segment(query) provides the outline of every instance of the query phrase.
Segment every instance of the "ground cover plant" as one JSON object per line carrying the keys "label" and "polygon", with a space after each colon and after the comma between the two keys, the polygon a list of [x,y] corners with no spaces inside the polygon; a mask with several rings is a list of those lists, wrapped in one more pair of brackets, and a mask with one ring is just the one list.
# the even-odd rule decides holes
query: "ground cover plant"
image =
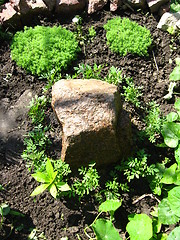
{"label": "ground cover plant", "polygon": [[[0,156],[2,160],[0,167],[0,203],[7,203],[10,209],[24,215],[22,218],[18,218],[19,224],[12,230],[10,239],[73,239],[140,239],[174,239],[179,233],[179,134],[176,130],[176,126],[179,126],[179,102],[177,94],[173,94],[170,100],[163,97],[168,93],[169,82],[176,82],[169,77],[178,64],[174,61],[180,55],[178,38],[156,29],[157,22],[151,14],[147,16],[142,13],[119,12],[114,15],[128,18],[149,29],[153,40],[153,53],[147,49],[149,55],[145,57],[132,54],[121,56],[110,50],[106,40],[106,32],[103,26],[107,23],[106,19],[115,18],[112,14],[104,10],[91,17],[82,15],[77,22],[73,21],[61,24],[66,28],[73,31],[81,49],[76,60],[65,69],[61,69],[61,75],[53,68],[37,75],[18,67],[10,58],[10,42],[4,41],[0,51],[2,77],[0,93],[2,97],[1,102],[3,113],[16,103],[23,91],[30,88],[34,92],[34,96],[28,108],[28,115],[17,119],[18,126],[8,130],[6,137],[0,135]],[[50,104],[50,93],[52,84],[62,78],[96,78],[117,85],[122,99],[125,111],[129,113],[132,124],[134,146],[130,158],[122,159],[117,164],[102,168],[97,168],[94,162],[86,167],[80,167],[75,171],[60,160],[61,140],[61,129],[52,111]],[[0,236],[7,237],[6,226],[16,220],[16,216],[7,215],[3,220],[3,228],[0,232]],[[59,20],[50,20],[42,18],[41,25],[59,25]],[[176,91],[178,93],[178,79]]]}
{"label": "ground cover plant", "polygon": [[51,71],[55,68],[55,71],[60,73],[62,69],[66,69],[71,62],[76,59],[77,53],[79,50],[78,44],[73,33],[67,30],[62,28],[61,26],[57,27],[55,26],[51,28],[51,27],[36,26],[35,28],[27,28],[26,26],[23,32],[17,32],[13,38],[13,41],[11,47],[11,53],[12,59],[16,61],[17,65],[21,66],[27,70],[34,74],[40,75]]}

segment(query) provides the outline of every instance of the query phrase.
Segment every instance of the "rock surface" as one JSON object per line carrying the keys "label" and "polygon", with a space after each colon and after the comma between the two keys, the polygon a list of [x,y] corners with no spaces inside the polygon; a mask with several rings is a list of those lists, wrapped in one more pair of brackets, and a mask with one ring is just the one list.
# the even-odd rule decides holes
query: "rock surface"
{"label": "rock surface", "polygon": [[121,0],[111,0],[110,3],[110,11],[116,11],[118,8],[119,7],[123,4],[123,1]]}
{"label": "rock surface", "polygon": [[70,14],[83,10],[85,7],[86,1],[82,0],[57,0],[56,2],[56,6],[55,11],[58,12],[62,13],[66,13],[68,12]]}
{"label": "rock surface", "polygon": [[61,80],[54,84],[52,91],[52,106],[62,127],[63,134],[62,137],[62,147],[61,158],[72,166],[77,167],[83,165],[87,165],[90,161],[95,161],[98,166],[118,161],[122,157],[129,151],[131,143],[131,133],[130,122],[129,120],[122,110],[122,106],[119,93],[117,91],[117,87],[111,84],[109,84],[103,81],[91,79],[87,80],[76,79],[74,80]]}
{"label": "rock surface", "polygon": [[108,0],[88,0],[88,14],[91,14],[101,9],[107,4]]}
{"label": "rock surface", "polygon": [[174,13],[167,12],[163,14],[157,26],[157,28],[161,29],[165,31],[169,28],[172,27],[174,32],[175,33],[179,28],[180,30],[180,12]]}
{"label": "rock surface", "polygon": [[164,5],[168,2],[170,1],[168,0],[146,0],[151,12],[154,13],[154,12],[158,12],[160,7],[163,5]]}
{"label": "rock surface", "polygon": [[134,9],[145,9],[147,7],[147,3],[146,0],[129,0],[127,1],[130,6]]}

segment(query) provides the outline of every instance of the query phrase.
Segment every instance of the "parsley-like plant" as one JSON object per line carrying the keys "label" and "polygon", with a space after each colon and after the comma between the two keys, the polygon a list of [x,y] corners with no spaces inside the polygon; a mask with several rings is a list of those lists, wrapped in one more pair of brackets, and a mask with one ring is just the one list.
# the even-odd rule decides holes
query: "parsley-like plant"
{"label": "parsley-like plant", "polygon": [[56,72],[61,72],[62,69],[66,69],[69,64],[77,58],[77,53],[80,49],[78,46],[78,42],[72,32],[60,26],[58,27],[55,26],[53,27],[36,26],[35,28],[29,27],[31,28],[25,27],[23,31],[17,32],[14,36],[11,47],[11,55],[12,59],[16,61],[17,65],[22,67],[34,74],[40,75],[47,73],[55,69]]}
{"label": "parsley-like plant", "polygon": [[110,48],[113,52],[118,53],[123,56],[127,55],[129,53],[136,54],[140,56],[144,56],[148,55],[148,49],[150,46],[152,42],[151,35],[150,31],[144,27],[140,26],[137,22],[131,21],[127,18],[122,18],[118,17],[110,20],[103,26],[106,31],[107,44],[111,47]]}

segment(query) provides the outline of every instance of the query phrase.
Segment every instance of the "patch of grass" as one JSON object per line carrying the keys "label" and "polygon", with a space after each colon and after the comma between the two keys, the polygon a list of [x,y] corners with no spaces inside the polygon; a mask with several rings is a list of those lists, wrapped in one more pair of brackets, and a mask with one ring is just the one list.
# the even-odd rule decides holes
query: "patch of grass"
{"label": "patch of grass", "polygon": [[140,55],[138,56],[147,56],[148,54],[148,49],[152,43],[151,34],[149,30],[139,25],[135,22],[131,21],[127,18],[122,18],[118,17],[110,20],[104,25],[104,30],[105,28],[106,32],[107,43],[112,51],[116,53],[118,53],[122,56],[124,56],[128,54],[128,53]]}
{"label": "patch of grass", "polygon": [[56,27],[57,26],[52,27],[36,26],[35,28],[29,27],[31,28],[25,27],[23,31],[17,32],[14,36],[11,47],[11,55],[12,59],[16,61],[17,65],[22,67],[34,74],[40,75],[45,74],[55,69],[55,71],[60,73],[64,69],[66,69],[71,62],[76,59],[78,51],[81,49],[78,46],[78,42],[75,37],[75,36],[72,32],[61,27],[62,26]]}

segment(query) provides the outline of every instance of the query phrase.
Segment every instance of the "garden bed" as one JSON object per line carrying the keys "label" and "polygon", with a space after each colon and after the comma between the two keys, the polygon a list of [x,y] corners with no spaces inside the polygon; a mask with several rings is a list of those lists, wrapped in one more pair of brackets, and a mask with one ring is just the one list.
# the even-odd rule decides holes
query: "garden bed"
{"label": "garden bed", "polygon": [[[163,97],[168,93],[169,82],[169,76],[175,66],[175,59],[180,53],[179,43],[177,39],[173,41],[171,35],[156,28],[158,22],[155,16],[148,13],[139,12],[135,13],[128,11],[118,11],[114,14],[105,9],[90,16],[88,15],[82,16],[83,19],[82,28],[84,36],[88,34],[88,29],[93,26],[96,32],[96,34],[92,40],[86,40],[77,59],[68,69],[62,73],[62,78],[65,78],[66,74],[74,74],[73,68],[79,64],[89,64],[92,68],[95,64],[103,66],[100,76],[102,80],[108,73],[109,69],[113,66],[121,69],[124,76],[133,78],[135,86],[141,87],[142,96],[138,98],[143,108],[134,106],[131,102],[124,101],[124,108],[129,114],[132,123],[134,152],[137,149],[144,149],[148,155],[148,165],[154,163],[163,161],[166,157],[170,157],[174,162],[173,151],[166,148],[160,148],[149,142],[148,137],[141,139],[141,131],[145,129],[145,120],[147,113],[145,109],[148,103],[154,101],[159,104],[162,114],[165,115],[170,112],[173,108],[176,96],[174,94],[172,99],[167,100]],[[47,239],[61,239],[61,237],[67,237],[71,240],[78,239],[88,239],[84,232],[84,228],[93,222],[98,213],[99,204],[93,192],[79,201],[77,197],[62,197],[59,199],[55,199],[47,192],[45,192],[35,198],[29,196],[37,185],[37,184],[26,167],[26,163],[21,157],[24,145],[23,146],[24,136],[33,128],[27,113],[24,119],[17,119],[17,124],[15,128],[6,131],[6,134],[0,134],[0,184],[4,187],[0,192],[0,203],[7,202],[11,209],[18,211],[26,216],[24,217],[17,217],[7,216],[4,223],[7,228],[13,220],[15,228],[13,228],[11,236],[7,239],[20,240],[26,239],[32,228],[37,228],[40,235],[43,231]],[[106,43],[106,35],[103,25],[114,16],[127,17],[150,30],[153,40],[152,49],[149,50],[149,56],[143,57],[129,54],[122,57],[117,54],[111,52]],[[46,85],[46,81],[28,73],[19,67],[11,60],[10,53],[10,42],[4,41],[0,48],[0,65],[1,73],[0,80],[1,114],[6,114],[17,101],[24,91],[29,89],[39,96],[42,95],[42,88]],[[129,192],[121,192],[122,205],[115,214],[116,222],[115,224],[121,235],[125,240],[126,225],[128,221],[127,216],[131,213],[145,213],[149,215],[152,210],[153,206],[157,206],[158,202],[154,194],[153,196],[146,178],[142,178],[133,180],[129,185]],[[52,128],[47,133],[52,144],[48,152],[52,158],[60,158],[61,148],[61,129],[49,103],[46,113],[46,121],[51,124]],[[59,25],[60,22],[64,28],[65,27],[72,31],[77,28],[71,19],[63,22],[55,18],[49,19],[40,17],[33,21],[32,26],[39,24],[47,26]],[[103,185],[108,178],[109,169],[115,166],[106,167],[97,170],[101,178],[100,182]],[[156,143],[162,143],[163,139],[161,136],[156,139]],[[74,172],[70,178],[70,182],[76,181]],[[0,237],[4,235],[5,227],[0,232]],[[51,96],[50,89],[45,95]],[[122,91],[122,86],[119,84],[119,90]]]}

